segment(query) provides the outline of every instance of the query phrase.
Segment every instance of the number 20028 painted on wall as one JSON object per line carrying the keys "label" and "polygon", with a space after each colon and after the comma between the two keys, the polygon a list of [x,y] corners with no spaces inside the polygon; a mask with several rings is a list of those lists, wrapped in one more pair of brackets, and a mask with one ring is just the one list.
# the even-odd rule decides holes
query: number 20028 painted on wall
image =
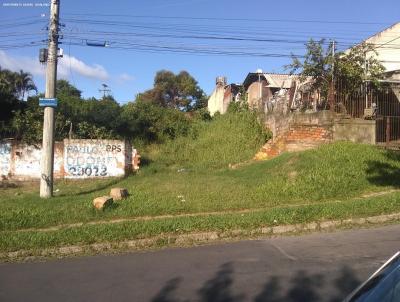
{"label": "number 20028 painted on wall", "polygon": [[107,167],[105,166],[100,167],[94,166],[92,167],[69,167],[69,173],[74,176],[107,176]]}

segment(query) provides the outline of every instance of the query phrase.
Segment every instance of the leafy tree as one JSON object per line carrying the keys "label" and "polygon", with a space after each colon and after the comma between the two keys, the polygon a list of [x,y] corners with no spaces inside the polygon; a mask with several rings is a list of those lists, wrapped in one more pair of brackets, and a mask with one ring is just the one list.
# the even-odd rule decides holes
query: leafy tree
{"label": "leafy tree", "polygon": [[73,137],[78,138],[111,138],[109,137],[119,138],[116,132],[119,125],[121,108],[117,102],[110,96],[108,96],[100,100],[94,98],[84,99],[81,96],[81,91],[65,80],[59,80],[57,83],[57,97],[59,100],[59,105],[57,109],[59,126],[60,135],[68,138],[70,126],[73,130]]}
{"label": "leafy tree", "polygon": [[57,80],[56,87],[56,91],[58,96],[63,95],[71,97],[74,97],[81,98],[81,91],[79,90],[68,82],[67,80]]}
{"label": "leafy tree", "polygon": [[116,129],[119,127],[120,121],[121,107],[112,96],[106,96],[100,100],[92,99],[85,101],[86,105],[85,120],[91,123],[110,130]]}
{"label": "leafy tree", "polygon": [[[375,58],[376,52],[373,46],[365,43],[356,46],[345,52],[338,52],[332,57],[333,50],[332,45],[326,46],[325,40],[315,41],[312,38],[306,45],[306,53],[303,61],[292,55],[292,63],[285,67],[292,73],[300,71],[300,78],[302,82],[308,77],[312,77],[313,81],[311,82],[312,90],[320,92],[325,99],[327,99],[329,89],[333,79],[345,83],[345,87],[350,91],[358,89],[365,80],[377,83],[380,76],[384,70],[384,66]],[[367,65],[367,71],[365,68]]]}
{"label": "leafy tree", "polygon": [[2,91],[4,93],[14,94],[15,92],[14,76],[12,72],[6,69],[2,69],[0,65],[0,91]]}
{"label": "leafy tree", "polygon": [[25,104],[19,98],[19,94],[22,90],[19,87],[21,86],[17,80],[18,78],[18,74],[6,69],[2,69],[0,66],[0,108],[1,106],[0,115],[0,136],[3,137],[10,136],[12,132],[12,128],[11,121],[15,112],[23,108]]}
{"label": "leafy tree", "polygon": [[376,57],[377,53],[373,45],[363,43],[350,49],[349,53],[342,53],[338,55],[338,59],[336,60],[335,75],[338,79],[347,84],[346,87],[349,92],[359,88],[365,80],[369,81],[375,87],[380,86],[378,81],[385,70],[384,66],[380,62]]}
{"label": "leafy tree", "polygon": [[174,108],[183,111],[191,111],[205,106],[206,104],[204,91],[198,86],[197,82],[187,71],[182,71],[176,75],[170,71],[162,70],[156,73],[154,81],[154,87],[138,96],[137,100],[153,103],[166,108]]}
{"label": "leafy tree", "polygon": [[105,127],[101,126],[100,127],[89,123],[84,121],[79,123],[78,122],[75,133],[76,136],[81,138],[98,139],[115,139],[116,135],[110,130],[106,129]]}
{"label": "leafy tree", "polygon": [[328,90],[329,84],[332,78],[332,65],[334,61],[331,55],[332,53],[332,47],[324,48],[325,40],[315,41],[311,38],[306,45],[306,53],[303,61],[293,55],[292,56],[292,63],[284,67],[291,70],[289,71],[293,74],[300,70],[300,79],[303,83],[307,77],[313,77],[312,88],[314,90],[322,91],[326,93]]}
{"label": "leafy tree", "polygon": [[32,75],[29,73],[25,72],[21,69],[18,73],[14,73],[14,81],[15,89],[17,96],[20,100],[24,100],[25,96],[25,94],[30,92],[31,91],[35,91],[37,94],[37,88],[33,81]]}
{"label": "leafy tree", "polygon": [[15,139],[31,145],[38,145],[42,138],[42,131],[43,111],[37,106],[36,108],[32,107],[26,110],[20,110],[16,111],[12,121],[13,136]]}
{"label": "leafy tree", "polygon": [[179,136],[185,135],[188,133],[190,126],[190,120],[186,117],[184,113],[176,109],[167,108],[163,108],[152,103],[140,101],[129,103],[122,108],[121,119],[123,122],[120,133],[127,137],[147,142],[160,142],[166,139],[173,139]]}
{"label": "leafy tree", "polygon": [[[99,100],[94,98],[86,99],[82,98],[81,91],[65,80],[59,80],[56,84],[58,103],[55,119],[55,140],[61,140],[71,135],[75,138],[103,139],[108,138],[123,138],[148,142],[159,142],[187,135],[190,131],[192,119],[207,120],[211,118],[204,108],[189,114],[181,111],[188,111],[200,107],[204,98],[204,94],[195,81],[186,71],[176,75],[169,72],[160,72],[156,77],[154,88],[142,95],[152,97],[144,100],[139,97],[135,102],[122,106],[110,95]],[[18,100],[18,96],[23,97],[22,91],[29,91],[29,81],[30,75],[23,72],[15,73],[5,70],[0,70],[0,96],[8,96],[0,98],[1,105],[6,111],[0,111],[2,119],[0,135],[11,137],[29,144],[40,144],[42,137],[43,108],[39,107],[39,99],[43,94],[31,97],[24,101]],[[26,80],[25,83],[16,84],[17,74]],[[8,122],[3,122],[6,117]]]}

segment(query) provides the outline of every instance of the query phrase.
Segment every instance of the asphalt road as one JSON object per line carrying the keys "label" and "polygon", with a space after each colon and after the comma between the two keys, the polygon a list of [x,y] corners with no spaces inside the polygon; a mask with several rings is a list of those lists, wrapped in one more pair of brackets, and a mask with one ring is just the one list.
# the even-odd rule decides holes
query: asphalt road
{"label": "asphalt road", "polygon": [[152,252],[138,252],[121,255],[88,257],[33,263],[0,264],[0,301],[123,301],[148,301],[161,302],[200,301],[222,302],[243,301],[308,301],[339,301],[400,248],[400,224],[378,228],[308,235],[296,237],[286,237],[177,249],[169,249]]}

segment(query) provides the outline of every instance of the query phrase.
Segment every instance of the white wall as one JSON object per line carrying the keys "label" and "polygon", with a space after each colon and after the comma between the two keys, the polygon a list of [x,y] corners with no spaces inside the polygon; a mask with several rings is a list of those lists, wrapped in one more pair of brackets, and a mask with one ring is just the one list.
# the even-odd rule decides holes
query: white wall
{"label": "white wall", "polygon": [[[400,70],[400,23],[398,23],[369,38],[364,42],[369,43],[374,45],[378,53],[378,60],[382,61],[382,63],[385,67],[387,71]],[[389,62],[394,61],[396,62]]]}
{"label": "white wall", "polygon": [[11,171],[11,155],[12,147],[11,143],[7,142],[5,142],[0,144],[0,177],[6,177]]}
{"label": "white wall", "polygon": [[106,177],[125,176],[125,145],[123,141],[109,140],[64,140],[64,172],[66,178],[77,178],[100,177]]}
{"label": "white wall", "polygon": [[208,112],[209,110],[211,116],[212,116],[217,112],[221,112],[219,113],[224,114],[226,110],[224,107],[224,97],[225,89],[223,85],[217,85],[213,92],[208,101]]}
{"label": "white wall", "polygon": [[[66,140],[63,142],[55,142],[54,167],[54,178],[72,178],[76,179],[94,177],[123,177],[128,170],[139,170],[140,156],[129,144],[119,140]],[[14,142],[2,141],[0,144],[0,180],[6,178],[21,180],[36,179],[40,177],[40,163],[42,151],[40,146],[30,146]]]}

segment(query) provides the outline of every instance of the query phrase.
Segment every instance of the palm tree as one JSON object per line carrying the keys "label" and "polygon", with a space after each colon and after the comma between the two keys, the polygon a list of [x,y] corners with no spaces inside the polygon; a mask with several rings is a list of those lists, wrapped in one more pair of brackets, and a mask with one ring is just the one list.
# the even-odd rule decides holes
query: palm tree
{"label": "palm tree", "polygon": [[15,73],[15,80],[14,84],[17,97],[23,100],[25,96],[25,92],[26,93],[33,90],[37,93],[37,88],[33,81],[32,75],[29,73],[22,70],[21,70],[17,73]]}
{"label": "palm tree", "polygon": [[0,66],[0,91],[2,91],[6,93],[15,94],[15,80],[14,73],[6,69],[2,69]]}

